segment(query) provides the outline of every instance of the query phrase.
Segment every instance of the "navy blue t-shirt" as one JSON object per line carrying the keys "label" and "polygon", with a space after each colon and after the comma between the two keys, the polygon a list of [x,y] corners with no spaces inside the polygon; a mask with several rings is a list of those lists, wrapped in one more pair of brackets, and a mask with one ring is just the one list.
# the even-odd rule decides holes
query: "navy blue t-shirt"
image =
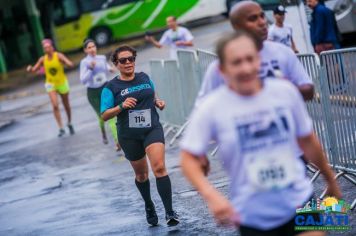
{"label": "navy blue t-shirt", "polygon": [[134,79],[130,81],[121,80],[118,76],[108,82],[101,95],[101,113],[105,112],[106,110],[117,106],[126,100],[126,98],[131,97],[137,99],[136,105],[133,109],[123,110],[117,116],[117,122],[118,136],[128,138],[141,138],[149,131],[160,126],[158,113],[155,106],[154,97],[154,86],[148,75],[143,72],[135,73]]}

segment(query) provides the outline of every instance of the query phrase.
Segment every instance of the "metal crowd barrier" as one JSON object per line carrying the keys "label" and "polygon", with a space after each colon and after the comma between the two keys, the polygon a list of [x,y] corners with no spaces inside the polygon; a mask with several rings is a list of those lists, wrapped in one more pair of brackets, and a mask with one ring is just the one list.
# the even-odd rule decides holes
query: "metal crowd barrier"
{"label": "metal crowd barrier", "polygon": [[[163,61],[161,60],[151,60],[150,62],[151,74],[151,78],[153,81],[155,86],[155,90],[158,94],[160,98],[164,99],[164,100],[168,98],[167,95],[168,89],[166,89],[166,86],[164,76],[164,70]],[[167,114],[169,113],[169,106],[167,106],[167,110],[165,109],[164,108],[163,112],[159,112],[160,114],[160,118],[165,122],[169,121],[168,120]]]}
{"label": "metal crowd barrier", "polygon": [[[319,58],[317,54],[311,53],[313,54],[302,54],[296,55],[302,64],[308,74],[311,78],[314,84],[315,94],[313,100],[305,102],[309,113],[312,118],[313,122],[313,126],[314,130],[318,137],[321,143],[323,148],[326,153],[330,163],[331,163],[330,142],[328,132],[327,133],[326,123],[324,119],[325,115],[321,102],[321,98],[320,75],[320,62]],[[313,173],[311,180],[313,183],[317,179],[321,172],[314,166],[312,164],[308,164],[307,167],[309,171]]]}
{"label": "metal crowd barrier", "polygon": [[[331,165],[338,172],[336,178],[343,177],[356,185],[356,65],[356,48],[348,49],[330,51],[321,53],[320,58],[315,54],[301,54],[297,56],[301,62],[313,81],[315,86],[315,96],[313,100],[307,102],[307,109],[313,120],[314,129],[319,138]],[[212,53],[201,50],[194,51],[186,50],[178,50],[178,62],[169,60],[165,61],[159,60],[154,60],[150,62],[152,77],[156,85],[156,90],[160,96],[167,101],[167,108],[161,114],[162,119],[169,124],[177,125],[181,127],[170,142],[172,144],[180,136],[187,124],[187,120],[192,108],[205,72],[209,64],[216,59],[216,55]],[[320,173],[313,165],[308,165],[308,169],[314,173],[312,181],[316,180]],[[356,198],[351,205],[353,209],[356,204]],[[216,154],[217,148],[215,148],[212,154]],[[325,195],[326,189],[322,195]]]}
{"label": "metal crowd barrier", "polygon": [[196,98],[200,88],[199,70],[198,63],[195,51],[187,50],[178,50],[177,54],[178,58],[180,78],[184,86],[183,89],[184,95],[184,101],[183,99],[184,107],[184,113],[185,117],[188,117],[194,105],[195,99]]}
{"label": "metal crowd barrier", "polygon": [[[330,99],[324,99],[327,101],[325,109],[328,113],[327,117],[330,121],[329,132],[334,140],[331,148],[333,155],[333,167],[340,172],[337,177],[343,177],[350,181],[351,183],[356,184],[356,102],[356,48],[346,49],[329,51],[321,53],[320,57],[322,66],[325,74],[325,80],[321,83],[325,85],[325,95]],[[354,207],[356,203],[356,198],[352,205]]]}
{"label": "metal crowd barrier", "polygon": [[215,54],[204,50],[198,49],[197,52],[198,61],[199,65],[200,73],[200,82],[202,82],[202,80],[208,67],[213,61],[217,60],[217,55]]}

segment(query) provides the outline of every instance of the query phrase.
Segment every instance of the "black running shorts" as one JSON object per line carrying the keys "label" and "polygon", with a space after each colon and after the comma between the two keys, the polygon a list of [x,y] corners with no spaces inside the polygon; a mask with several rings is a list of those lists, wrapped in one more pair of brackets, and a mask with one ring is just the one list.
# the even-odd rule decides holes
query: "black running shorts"
{"label": "black running shorts", "polygon": [[129,138],[119,137],[119,142],[125,154],[125,157],[130,161],[136,161],[141,159],[146,156],[146,152],[145,150],[148,145],[155,143],[165,143],[164,136],[164,134],[162,126],[156,126],[158,127],[154,128],[146,133],[135,139]]}

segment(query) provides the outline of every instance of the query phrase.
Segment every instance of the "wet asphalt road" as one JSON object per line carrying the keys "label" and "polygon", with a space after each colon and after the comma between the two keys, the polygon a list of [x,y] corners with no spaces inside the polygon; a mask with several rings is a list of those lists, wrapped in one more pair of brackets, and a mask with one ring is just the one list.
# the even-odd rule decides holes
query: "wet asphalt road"
{"label": "wet asphalt road", "polygon": [[[57,130],[47,96],[43,91],[41,82],[18,92],[27,93],[37,91],[34,95],[1,102],[0,120],[12,121],[8,125],[0,128],[0,235],[144,235],[239,235],[235,230],[217,227],[200,197],[185,180],[179,169],[179,159],[177,146],[167,148],[166,159],[168,170],[171,177],[173,189],[174,207],[181,216],[182,223],[178,227],[170,228],[165,227],[163,206],[157,193],[154,177],[150,175],[152,195],[156,205],[161,225],[154,227],[148,227],[145,220],[144,205],[134,183],[133,171],[121,153],[115,153],[113,141],[108,145],[102,144],[95,115],[87,101],[84,88],[78,84],[77,71],[73,71],[69,75],[71,86],[71,98],[73,113],[73,122],[77,131],[74,136],[67,135],[63,138],[56,138]],[[193,31],[197,38],[197,47],[211,50],[215,41],[221,33],[230,30],[228,22],[221,22],[209,27],[200,27]],[[226,195],[228,190],[228,180],[216,158],[212,158],[212,172],[208,178]],[[147,70],[147,58],[166,56],[167,51],[160,51],[153,48],[144,48],[139,52],[138,70]],[[346,199],[349,203],[355,196],[355,187],[341,178],[341,184]],[[341,233],[332,232],[328,235],[356,235],[356,228],[349,232]],[[317,193],[321,194],[323,183],[319,180],[315,183]],[[351,225],[356,226],[354,210],[351,214]]]}

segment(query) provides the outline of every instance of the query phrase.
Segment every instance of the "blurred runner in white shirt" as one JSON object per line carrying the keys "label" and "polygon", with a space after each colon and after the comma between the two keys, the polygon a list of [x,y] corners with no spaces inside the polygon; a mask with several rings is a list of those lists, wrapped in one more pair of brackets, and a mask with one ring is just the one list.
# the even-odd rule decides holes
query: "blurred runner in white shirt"
{"label": "blurred runner in white shirt", "polygon": [[165,31],[159,42],[152,36],[150,35],[146,35],[146,40],[152,43],[155,47],[160,48],[161,48],[165,45],[169,46],[170,48],[170,58],[175,59],[177,58],[177,49],[185,49],[185,48],[193,46],[193,40],[194,38],[190,31],[187,28],[179,26],[175,17],[174,16],[170,16],[166,18],[167,26],[170,28],[166,31]]}

